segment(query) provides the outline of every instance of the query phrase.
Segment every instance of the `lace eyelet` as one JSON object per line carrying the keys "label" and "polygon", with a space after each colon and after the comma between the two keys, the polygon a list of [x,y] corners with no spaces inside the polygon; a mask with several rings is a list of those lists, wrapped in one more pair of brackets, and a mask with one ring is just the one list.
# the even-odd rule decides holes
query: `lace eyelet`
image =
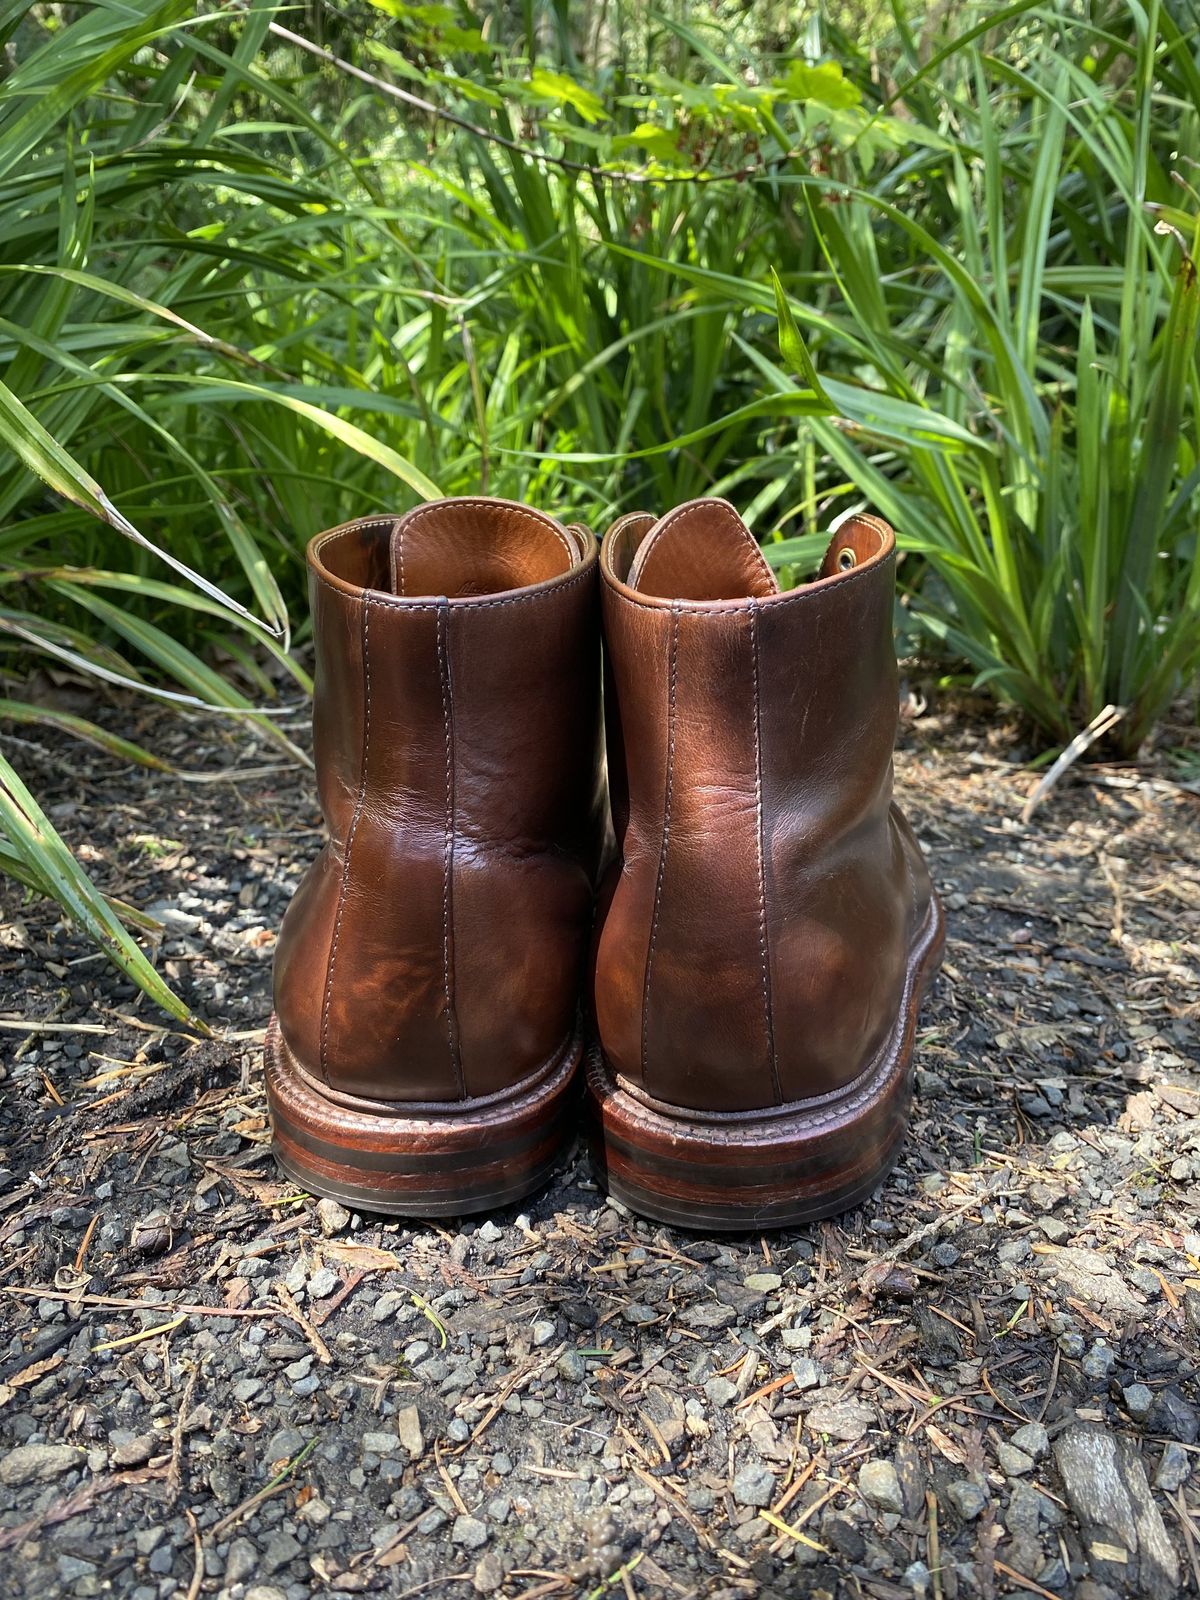
{"label": "lace eyelet", "polygon": [[849,547],[843,547],[837,552],[836,563],[839,570],[845,572],[854,568],[857,564],[857,557],[853,549]]}

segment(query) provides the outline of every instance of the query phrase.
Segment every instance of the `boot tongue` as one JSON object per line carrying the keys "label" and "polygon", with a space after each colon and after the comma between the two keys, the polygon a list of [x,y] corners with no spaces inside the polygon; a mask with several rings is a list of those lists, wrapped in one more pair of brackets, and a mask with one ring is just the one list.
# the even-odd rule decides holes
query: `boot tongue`
{"label": "boot tongue", "polygon": [[751,532],[731,505],[722,499],[709,498],[693,500],[673,510],[654,524],[639,543],[626,582],[641,593],[672,600],[703,600],[765,598],[779,593],[778,584]]}

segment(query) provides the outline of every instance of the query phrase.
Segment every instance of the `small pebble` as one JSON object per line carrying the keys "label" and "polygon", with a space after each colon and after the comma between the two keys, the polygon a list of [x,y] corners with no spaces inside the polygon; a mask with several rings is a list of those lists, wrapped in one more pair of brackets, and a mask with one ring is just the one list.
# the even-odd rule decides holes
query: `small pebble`
{"label": "small pebble", "polygon": [[335,1200],[323,1197],[318,1203],[317,1210],[318,1221],[322,1234],[328,1238],[344,1231],[349,1225],[351,1220],[350,1212]]}
{"label": "small pebble", "polygon": [[467,1549],[478,1549],[488,1541],[489,1531],[482,1521],[470,1515],[460,1515],[455,1519],[451,1532],[451,1539],[453,1543],[460,1545]]}
{"label": "small pebble", "polygon": [[652,1323],[658,1320],[659,1313],[651,1307],[636,1301],[628,1304],[624,1307],[622,1312],[623,1320],[630,1324],[641,1325]]}
{"label": "small pebble", "polygon": [[411,1459],[417,1459],[423,1454],[425,1446],[420,1417],[418,1409],[414,1404],[401,1409],[394,1419],[395,1429],[400,1443]]}
{"label": "small pebble", "polygon": [[338,1287],[340,1281],[336,1273],[328,1267],[321,1267],[308,1279],[307,1289],[310,1299],[321,1299],[326,1298],[333,1294]]}
{"label": "small pebble", "polygon": [[379,1431],[372,1431],[363,1433],[361,1440],[361,1447],[363,1452],[383,1457],[391,1456],[399,1447],[400,1443],[399,1437],[395,1433]]}
{"label": "small pebble", "polygon": [[1026,1261],[1031,1256],[1031,1245],[1026,1237],[1007,1241],[1000,1245],[996,1253],[998,1259],[1001,1263],[1013,1265]]}
{"label": "small pebble", "polygon": [[83,1465],[85,1458],[82,1451],[73,1446],[62,1444],[25,1444],[9,1450],[0,1461],[0,1482],[12,1488],[35,1482],[46,1482]]}
{"label": "small pebble", "polygon": [[1097,1388],[1107,1385],[1116,1361],[1116,1355],[1107,1345],[1097,1340],[1080,1362],[1082,1374]]}
{"label": "small pebble", "polygon": [[1149,1414],[1154,1402],[1153,1392],[1144,1384],[1136,1383],[1123,1388],[1123,1396],[1126,1409],[1133,1420],[1144,1421]]}
{"label": "small pebble", "polygon": [[858,1489],[864,1500],[879,1510],[900,1515],[904,1512],[904,1499],[898,1475],[894,1466],[889,1460],[873,1459],[863,1463],[858,1472]]}
{"label": "small pebble", "polygon": [[372,1320],[378,1323],[390,1319],[401,1307],[411,1303],[411,1295],[397,1291],[385,1291],[376,1301],[371,1310]]}
{"label": "small pebble", "polygon": [[1031,1422],[1020,1427],[1012,1434],[1010,1443],[1031,1458],[1035,1460],[1045,1455],[1049,1448],[1049,1439],[1047,1430],[1041,1422]]}
{"label": "small pebble", "polygon": [[489,1550],[479,1559],[472,1576],[472,1585],[477,1593],[485,1595],[493,1594],[502,1586],[505,1576],[504,1568],[498,1553]]}
{"label": "small pebble", "polygon": [[1186,1483],[1191,1471],[1191,1456],[1177,1441],[1170,1441],[1166,1445],[1154,1477],[1155,1486],[1169,1493],[1174,1493]]}
{"label": "small pebble", "polygon": [[979,1517],[987,1506],[988,1500],[986,1492],[976,1484],[968,1480],[959,1480],[950,1484],[945,1493],[960,1517],[969,1522]]}
{"label": "small pebble", "polygon": [[566,1381],[572,1383],[580,1383],[586,1378],[586,1365],[584,1360],[575,1349],[567,1349],[559,1358],[556,1365],[557,1373]]}
{"label": "small pebble", "polygon": [[734,1498],[741,1506],[768,1507],[774,1497],[776,1481],[775,1474],[762,1464],[747,1464],[735,1475],[732,1485]]}
{"label": "small pebble", "polygon": [[705,1382],[704,1387],[705,1392],[711,1402],[715,1405],[721,1407],[728,1405],[738,1395],[737,1385],[726,1378],[721,1376],[715,1376]]}
{"label": "small pebble", "polygon": [[1030,1456],[1010,1443],[1002,1442],[997,1447],[997,1458],[1002,1469],[1009,1478],[1023,1476],[1032,1470],[1033,1462]]}

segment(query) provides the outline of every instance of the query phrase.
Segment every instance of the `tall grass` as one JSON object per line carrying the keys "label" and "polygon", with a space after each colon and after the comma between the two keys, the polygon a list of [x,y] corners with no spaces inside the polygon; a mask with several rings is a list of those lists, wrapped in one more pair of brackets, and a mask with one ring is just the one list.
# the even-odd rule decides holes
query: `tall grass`
{"label": "tall grass", "polygon": [[[533,500],[598,526],[619,509],[723,492],[748,508],[773,563],[793,575],[831,512],[870,498],[900,529],[913,613],[942,651],[1020,707],[1052,743],[1117,705],[1122,746],[1133,751],[1197,664],[1195,204],[1189,190],[1200,103],[1194,41],[1168,6],[1068,5],[875,10],[858,38],[766,3],[665,15],[641,4],[580,16],[554,4],[486,14],[402,5],[223,13],[131,0],[55,10],[0,0],[0,45],[15,64],[0,84],[0,444],[0,642],[14,687],[0,717],[52,716],[20,699],[19,675],[31,658],[240,719],[299,760],[272,713],[310,686],[292,639],[304,633],[302,548],[310,533],[360,511],[478,489]],[[0,863],[83,922],[136,980],[181,1014],[114,910],[95,892],[7,761],[0,768]],[[783,285],[785,342],[800,376],[780,357],[773,269]],[[140,761],[95,725],[56,722]]]}
{"label": "tall grass", "polygon": [[[1105,717],[1117,750],[1132,755],[1200,663],[1200,554],[1197,543],[1197,367],[1199,198],[1192,184],[1200,149],[1200,81],[1192,51],[1165,6],[1131,10],[1128,35],[1039,11],[1018,60],[968,44],[955,52],[959,77],[937,120],[955,144],[949,156],[925,156],[878,190],[803,187],[806,217],[831,272],[838,315],[819,335],[819,352],[832,365],[852,364],[863,382],[969,428],[974,443],[957,456],[931,451],[911,432],[895,451],[876,452],[825,421],[812,424],[821,446],[897,525],[930,570],[914,594],[915,610],[931,633],[976,667],[980,682],[1019,705],[1046,737],[1057,742]],[[887,236],[901,236],[918,259],[899,262]]]}

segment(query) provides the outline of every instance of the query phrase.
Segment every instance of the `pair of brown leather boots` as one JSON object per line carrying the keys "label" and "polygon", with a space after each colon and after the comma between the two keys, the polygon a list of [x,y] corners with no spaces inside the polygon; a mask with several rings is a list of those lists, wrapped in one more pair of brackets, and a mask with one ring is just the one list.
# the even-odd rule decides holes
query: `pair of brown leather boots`
{"label": "pair of brown leather boots", "polygon": [[603,540],[509,501],[459,498],[319,534],[307,549],[317,661],[314,734],[320,798],[330,837],[296,893],[280,932],[265,1062],[277,1157],[305,1187],[373,1211],[454,1216],[511,1202],[541,1183],[576,1126],[581,1061],[586,1125],[598,1173],[616,1197],[655,1219],[709,1230],[797,1224],[864,1199],[892,1165],[905,1129],[917,1004],[942,952],[942,916],[917,843],[891,798],[898,687],[893,639],[894,537],[885,522],[862,514],[840,525],[815,581],[783,594],[747,527],[725,501],[696,500],[661,517],[626,515]]}

